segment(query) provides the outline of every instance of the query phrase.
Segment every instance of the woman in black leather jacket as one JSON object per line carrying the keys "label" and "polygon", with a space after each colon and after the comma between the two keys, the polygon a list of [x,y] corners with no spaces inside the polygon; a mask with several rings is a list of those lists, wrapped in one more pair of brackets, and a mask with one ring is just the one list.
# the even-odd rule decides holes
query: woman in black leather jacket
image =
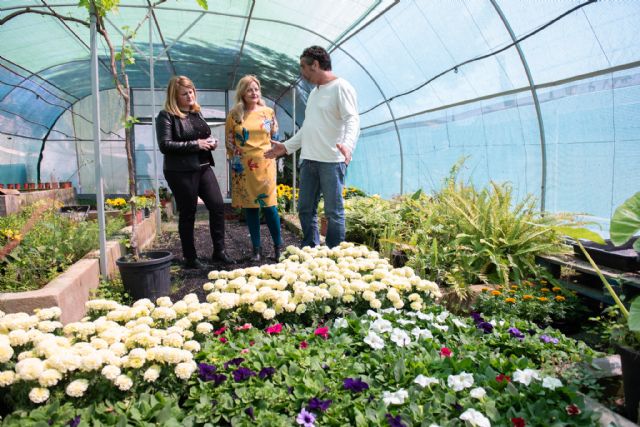
{"label": "woman in black leather jacket", "polygon": [[169,82],[164,110],[159,113],[156,122],[157,138],[160,150],[164,155],[163,171],[166,180],[175,198],[179,215],[178,229],[182,247],[185,268],[204,268],[205,266],[198,260],[194,242],[194,227],[198,196],[202,199],[209,212],[209,224],[213,247],[212,261],[228,264],[234,262],[226,255],[224,238],[225,232],[224,203],[217,180],[211,168],[214,164],[211,151],[216,149],[218,141],[211,137],[211,131],[200,112],[200,106],[197,102],[195,86],[191,80],[184,76],[174,76]]}

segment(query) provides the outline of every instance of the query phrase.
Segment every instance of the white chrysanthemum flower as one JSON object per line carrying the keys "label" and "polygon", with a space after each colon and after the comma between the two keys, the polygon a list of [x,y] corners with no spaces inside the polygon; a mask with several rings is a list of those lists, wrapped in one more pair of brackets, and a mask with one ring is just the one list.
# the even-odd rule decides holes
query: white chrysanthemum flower
{"label": "white chrysanthemum flower", "polygon": [[372,348],[378,350],[376,349],[381,349],[385,347],[385,344],[383,339],[373,331],[370,330],[368,334],[363,341],[367,344]]}
{"label": "white chrysanthemum flower", "polygon": [[77,379],[68,384],[66,388],[66,394],[72,397],[79,397],[83,396],[87,389],[89,384],[89,381],[85,379]]}
{"label": "white chrysanthemum flower", "polygon": [[305,313],[307,308],[306,304],[302,303],[298,305],[297,304],[296,311],[295,309],[296,314],[301,314]]}
{"label": "white chrysanthemum flower", "polygon": [[156,306],[161,307],[171,307],[173,304],[170,298],[166,296],[162,297],[160,297],[156,299]]}
{"label": "white chrysanthemum flower", "polygon": [[14,355],[14,351],[10,344],[7,342],[6,344],[2,343],[0,343],[0,363],[5,363],[9,361],[12,357]]}
{"label": "white chrysanthemum flower", "polygon": [[145,372],[143,376],[143,379],[147,382],[154,382],[159,378],[161,371],[161,367],[158,365],[152,365],[152,366],[148,368]]}
{"label": "white chrysanthemum flower", "polygon": [[35,387],[30,390],[30,391],[28,395],[30,400],[34,403],[39,404],[44,402],[48,400],[50,393],[48,389],[39,387]]}
{"label": "white chrysanthemum flower", "polygon": [[207,322],[202,322],[196,325],[196,332],[197,332],[204,335],[208,334],[213,331],[213,326],[211,323]]}
{"label": "white chrysanthemum flower", "polygon": [[414,382],[424,388],[427,387],[432,384],[439,384],[439,380],[437,378],[431,377],[427,377],[421,374],[414,379]]}
{"label": "white chrysanthemum flower", "polygon": [[126,391],[130,389],[133,385],[133,381],[129,376],[122,374],[121,374],[113,381],[115,386],[117,386],[119,390],[124,391]]}
{"label": "white chrysanthemum flower", "polygon": [[415,301],[410,304],[410,308],[413,310],[417,311],[422,310],[423,306],[424,306],[422,302],[416,301]]}
{"label": "white chrysanthemum flower", "polygon": [[540,379],[538,371],[530,368],[527,368],[523,370],[518,369],[514,372],[513,377],[513,381],[521,383],[528,386],[531,383],[532,379]]}
{"label": "white chrysanthemum flower", "polygon": [[400,389],[396,392],[392,392],[384,391],[383,394],[383,400],[386,405],[402,405],[408,397],[408,393],[405,389]]}
{"label": "white chrysanthemum flower", "polygon": [[111,381],[114,381],[121,373],[121,371],[119,367],[111,364],[104,366],[101,372],[102,375],[107,379]]}
{"label": "white chrysanthemum flower", "polygon": [[276,313],[274,309],[269,308],[265,310],[264,311],[262,314],[263,318],[267,320],[273,319],[275,317]]}
{"label": "white chrysanthemum flower", "polygon": [[30,341],[28,333],[25,331],[20,329],[18,330],[14,330],[8,333],[9,341],[11,346],[15,347],[27,344]]}
{"label": "white chrysanthemum flower", "polygon": [[62,373],[57,370],[53,369],[45,369],[42,373],[38,379],[39,384],[43,387],[52,387],[56,385],[62,378]]}
{"label": "white chrysanthemum flower", "polygon": [[8,370],[4,371],[0,371],[0,387],[6,387],[14,383],[16,379],[16,375],[14,371]]}
{"label": "white chrysanthemum flower", "polygon": [[472,398],[479,399],[479,400],[485,397],[486,395],[486,391],[484,388],[480,387],[477,387],[471,390],[470,391],[470,395]]}
{"label": "white chrysanthemum flower", "polygon": [[542,383],[542,387],[545,388],[552,390],[556,390],[555,389],[563,386],[562,382],[558,379],[553,377],[544,377]]}
{"label": "white chrysanthemum flower", "polygon": [[183,348],[188,351],[195,353],[199,352],[201,348],[201,346],[199,342],[193,340],[189,340],[184,343]]}
{"label": "white chrysanthemum flower", "polygon": [[189,379],[193,373],[197,368],[196,362],[190,361],[192,362],[187,362],[179,363],[175,368],[175,373],[178,378],[185,380]]}
{"label": "white chrysanthemum flower", "polygon": [[472,374],[464,372],[460,374],[456,375],[449,375],[447,382],[448,386],[455,391],[460,391],[472,387],[474,383],[474,379]]}
{"label": "white chrysanthemum flower", "polygon": [[49,307],[51,308],[39,309],[34,310],[36,316],[41,320],[50,320],[57,319],[61,316],[62,310],[58,307]]}
{"label": "white chrysanthemum flower", "polygon": [[15,371],[19,379],[24,380],[37,380],[39,376],[40,376],[44,369],[44,365],[43,361],[37,358],[26,358],[18,362],[15,366]]}
{"label": "white chrysanthemum flower", "polygon": [[382,306],[382,302],[381,301],[377,299],[374,299],[370,301],[370,307],[377,310],[378,308],[379,310]]}
{"label": "white chrysanthemum flower", "polygon": [[490,420],[486,417],[480,412],[472,408],[469,408],[464,412],[460,415],[459,419],[466,421],[472,426],[477,427],[491,427]]}

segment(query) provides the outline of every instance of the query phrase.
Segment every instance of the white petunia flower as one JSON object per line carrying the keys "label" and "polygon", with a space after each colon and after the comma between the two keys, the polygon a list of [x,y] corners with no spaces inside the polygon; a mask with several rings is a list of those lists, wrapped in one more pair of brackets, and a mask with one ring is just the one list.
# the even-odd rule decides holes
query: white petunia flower
{"label": "white petunia flower", "polygon": [[457,318],[453,318],[452,322],[457,326],[464,329],[465,328],[469,327],[469,325],[462,321]]}
{"label": "white petunia flower", "polygon": [[395,343],[398,347],[404,347],[410,344],[411,340],[408,334],[403,330],[398,328],[394,328],[390,336],[391,341]]}
{"label": "white petunia flower", "polygon": [[391,322],[387,320],[382,318],[378,318],[371,324],[370,329],[377,333],[391,332],[393,329]]}
{"label": "white petunia flower", "polygon": [[427,339],[433,339],[433,336],[430,330],[426,329],[423,329],[416,327],[415,328],[411,330],[411,334],[418,340],[422,338]]}
{"label": "white petunia flower", "polygon": [[402,405],[408,397],[408,393],[405,389],[400,389],[396,392],[392,392],[384,391],[383,394],[383,400],[386,405]]}
{"label": "white petunia flower", "polygon": [[470,408],[464,412],[460,415],[459,419],[466,421],[472,426],[483,427],[490,427],[491,425],[490,420],[480,412],[474,409]]}
{"label": "white petunia flower", "polygon": [[333,325],[335,329],[339,329],[348,327],[348,321],[344,318],[337,318],[336,320],[335,318]]}
{"label": "white petunia flower", "polygon": [[470,396],[476,399],[480,399],[479,400],[485,397],[486,396],[486,392],[484,388],[480,387],[479,387],[472,389],[470,392]]}
{"label": "white petunia flower", "polygon": [[369,331],[368,335],[367,336],[363,341],[367,344],[372,348],[378,350],[376,349],[381,349],[385,347],[385,344],[383,339],[373,331]]}
{"label": "white petunia flower", "polygon": [[556,390],[555,389],[563,386],[562,382],[558,379],[553,377],[544,377],[542,383],[542,387],[545,388],[552,390]]}
{"label": "white petunia flower", "polygon": [[540,379],[538,371],[528,368],[522,370],[516,370],[513,375],[513,381],[521,383],[528,386],[531,383],[532,379]]}
{"label": "white petunia flower", "polygon": [[427,387],[432,384],[439,384],[439,380],[437,378],[431,377],[427,377],[421,374],[414,379],[414,382],[424,388]]}
{"label": "white petunia flower", "polygon": [[447,382],[448,386],[455,391],[460,391],[473,386],[474,380],[473,375],[465,372],[460,373],[462,374],[456,375],[449,375]]}

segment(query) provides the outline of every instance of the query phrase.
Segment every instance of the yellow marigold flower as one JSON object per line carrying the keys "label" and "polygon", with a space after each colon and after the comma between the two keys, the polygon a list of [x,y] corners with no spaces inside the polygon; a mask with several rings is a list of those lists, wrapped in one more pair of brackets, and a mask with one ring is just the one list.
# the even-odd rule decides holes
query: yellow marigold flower
{"label": "yellow marigold flower", "polygon": [[532,286],[532,283],[530,281],[526,280],[524,282],[523,280],[523,285],[528,286]]}
{"label": "yellow marigold flower", "polygon": [[511,289],[518,289],[518,286],[516,285],[511,285]]}
{"label": "yellow marigold flower", "polygon": [[523,297],[523,300],[530,300],[534,299],[534,296],[533,296],[529,294],[525,294]]}
{"label": "yellow marigold flower", "polygon": [[494,291],[491,291],[491,295],[496,296],[500,296],[501,294],[501,292],[496,290],[492,290]]}
{"label": "yellow marigold flower", "polygon": [[483,292],[486,292],[490,290],[488,289],[490,288],[484,287],[480,290]]}
{"label": "yellow marigold flower", "polygon": [[542,279],[540,280],[540,284],[541,284],[543,285],[548,283],[546,279]]}
{"label": "yellow marigold flower", "polygon": [[565,301],[566,299],[565,297],[561,295],[557,295],[556,297],[555,295],[555,300],[559,302]]}
{"label": "yellow marigold flower", "polygon": [[547,288],[541,288],[540,291],[544,293],[551,291]]}
{"label": "yellow marigold flower", "polygon": [[512,304],[516,302],[516,299],[514,298],[506,298],[505,301],[507,303],[512,303]]}
{"label": "yellow marigold flower", "polygon": [[514,294],[516,293],[516,290],[511,289],[507,292]]}
{"label": "yellow marigold flower", "polygon": [[544,302],[548,301],[548,298],[546,297],[538,297],[538,299],[539,301]]}
{"label": "yellow marigold flower", "polygon": [[561,288],[559,287],[553,287],[552,290],[553,292],[557,292],[561,291]]}

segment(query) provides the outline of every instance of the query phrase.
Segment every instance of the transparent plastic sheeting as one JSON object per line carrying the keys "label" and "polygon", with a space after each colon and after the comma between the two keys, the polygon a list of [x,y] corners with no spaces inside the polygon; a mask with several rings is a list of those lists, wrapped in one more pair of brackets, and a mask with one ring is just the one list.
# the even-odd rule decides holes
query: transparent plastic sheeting
{"label": "transparent plastic sheeting", "polygon": [[[293,103],[291,88],[296,87],[296,122],[300,126],[304,119],[304,107],[311,86],[299,80],[298,54],[314,43],[331,50],[335,74],[348,79],[358,92],[362,131],[354,159],[347,172],[347,183],[387,198],[420,189],[436,191],[454,164],[463,157],[467,159],[459,177],[482,187],[492,180],[511,183],[518,200],[530,193],[543,200],[546,210],[584,213],[606,221],[615,207],[640,188],[640,88],[640,40],[637,36],[640,2],[583,0],[547,1],[472,0],[468,1],[412,0],[310,0],[292,1],[209,0],[208,12],[189,0],[169,0],[154,8],[155,86],[162,91],[172,74],[189,75],[198,88],[225,95],[244,74],[255,74],[261,79],[265,98],[274,100],[283,135],[293,132]],[[76,183],[83,192],[92,192],[93,184],[90,123],[89,32],[84,25],[26,13],[4,24],[0,30],[0,182],[56,176]],[[148,22],[140,26],[149,9],[146,0],[122,0],[118,14],[109,14],[108,32],[118,44],[123,26],[139,29],[132,44],[136,63],[127,68],[131,83],[138,91],[150,88]],[[118,123],[117,97],[110,94],[101,101],[107,191],[126,192],[123,134]],[[67,0],[8,0],[0,2],[0,20],[24,6],[47,7],[58,13],[84,19],[86,12]],[[148,121],[135,130],[139,191],[153,182]],[[100,86],[105,94],[114,86],[108,72],[108,47],[100,40]],[[213,126],[223,119],[233,97],[209,103],[218,113],[210,118]],[[149,105],[137,101],[134,112],[147,118]]]}

